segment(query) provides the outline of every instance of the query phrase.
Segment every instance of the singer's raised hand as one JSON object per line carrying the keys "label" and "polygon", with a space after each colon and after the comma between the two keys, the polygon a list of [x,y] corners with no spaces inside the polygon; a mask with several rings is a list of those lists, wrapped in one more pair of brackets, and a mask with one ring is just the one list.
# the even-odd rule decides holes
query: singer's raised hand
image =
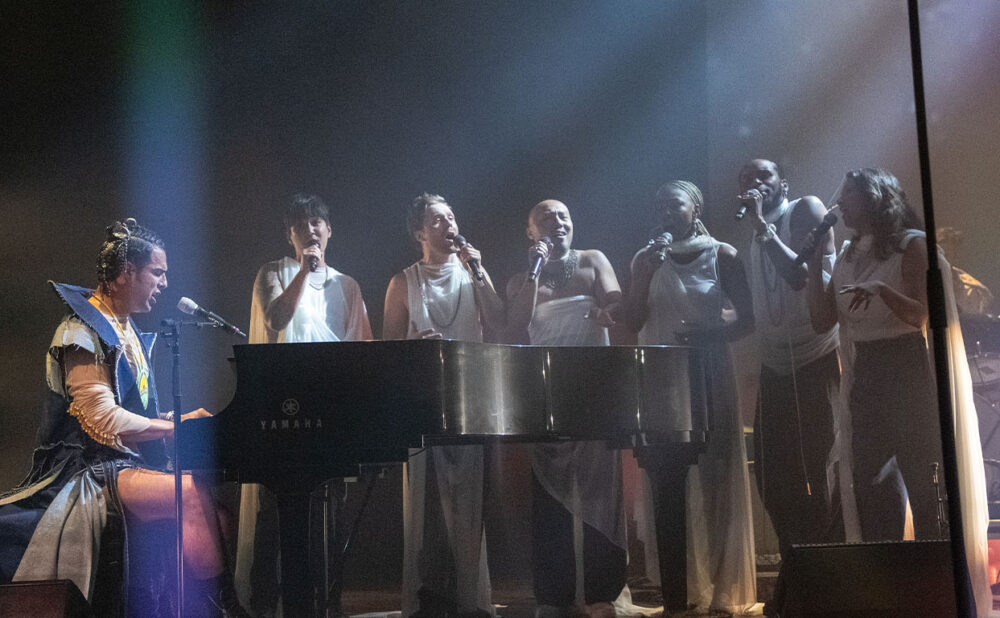
{"label": "singer's raised hand", "polygon": [[552,245],[551,242],[546,239],[542,239],[535,242],[529,247],[528,254],[529,264],[534,264],[536,258],[540,256],[542,259],[542,266],[547,263]]}
{"label": "singer's raised hand", "polygon": [[659,234],[651,238],[646,249],[648,251],[647,255],[650,261],[654,263],[654,269],[664,262],[662,258],[672,240],[668,234]]}
{"label": "singer's raised hand", "polygon": [[309,244],[303,248],[300,265],[303,270],[308,272],[313,270],[312,264],[315,262],[317,265],[322,263],[323,258],[323,254],[322,250],[318,244]]}
{"label": "singer's raised hand", "polygon": [[756,233],[763,233],[767,227],[767,223],[763,216],[763,194],[758,190],[753,188],[737,196],[741,204],[741,212],[744,207],[751,212],[750,221]]}
{"label": "singer's raised hand", "polygon": [[633,261],[633,276],[643,278],[651,277],[654,272],[664,263],[660,258],[660,252],[666,249],[668,245],[667,239],[661,235],[650,239],[647,245],[641,248],[637,253]]}
{"label": "singer's raised hand", "polygon": [[821,270],[826,246],[832,240],[829,240],[833,232],[828,229],[818,238],[816,236],[816,230],[810,231],[806,236],[802,247],[799,254],[805,256],[805,261],[809,270],[817,272]]}
{"label": "singer's raised hand", "polygon": [[458,258],[467,266],[470,260],[478,261],[480,264],[482,263],[480,251],[475,248],[470,244],[467,243],[462,247],[458,253]]}

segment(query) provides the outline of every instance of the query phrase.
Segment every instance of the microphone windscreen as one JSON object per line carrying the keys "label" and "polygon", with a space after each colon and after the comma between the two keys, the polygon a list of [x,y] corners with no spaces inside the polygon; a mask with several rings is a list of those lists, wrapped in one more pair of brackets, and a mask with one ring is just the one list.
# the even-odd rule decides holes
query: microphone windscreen
{"label": "microphone windscreen", "polygon": [[191,314],[193,315],[198,308],[198,305],[192,300],[186,297],[182,297],[179,301],[177,307],[179,310],[187,314]]}
{"label": "microphone windscreen", "polygon": [[460,249],[464,247],[467,243],[466,239],[460,234],[456,234],[452,240],[453,244]]}

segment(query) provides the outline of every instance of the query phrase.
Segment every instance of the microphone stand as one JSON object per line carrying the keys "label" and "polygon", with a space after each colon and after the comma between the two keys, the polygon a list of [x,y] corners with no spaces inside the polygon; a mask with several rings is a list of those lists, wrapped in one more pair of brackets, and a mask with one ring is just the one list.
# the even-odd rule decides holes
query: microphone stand
{"label": "microphone stand", "polygon": [[908,0],[909,28],[921,181],[927,241],[928,269],[927,273],[928,319],[932,333],[945,483],[948,494],[948,505],[950,544],[957,617],[975,616],[975,602],[972,590],[965,549],[961,511],[953,409],[948,361],[947,320],[943,279],[938,260],[931,179],[929,149],[924,92],[918,5],[917,0]]}
{"label": "microphone stand", "polygon": [[177,618],[183,618],[184,598],[183,534],[182,466],[180,464],[180,443],[179,439],[182,410],[181,404],[180,355],[180,326],[211,327],[219,327],[216,322],[180,321],[172,319],[165,319],[160,322],[163,328],[160,332],[171,352],[172,358],[172,388],[174,439],[173,452],[175,491],[176,572],[177,610]]}

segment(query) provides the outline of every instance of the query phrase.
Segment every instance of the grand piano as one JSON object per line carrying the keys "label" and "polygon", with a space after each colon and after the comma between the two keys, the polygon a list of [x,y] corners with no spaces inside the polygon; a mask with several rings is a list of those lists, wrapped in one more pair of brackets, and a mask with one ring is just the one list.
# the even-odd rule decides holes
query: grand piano
{"label": "grand piano", "polygon": [[[682,609],[686,604],[685,480],[687,468],[705,446],[709,425],[710,389],[701,353],[693,348],[670,346],[554,347],[503,345],[440,340],[235,345],[236,392],[230,404],[213,417],[183,422],[179,435],[182,468],[219,475],[226,480],[262,483],[278,496],[282,555],[307,556],[308,493],[327,478],[358,475],[359,465],[406,461],[409,448],[446,444],[466,444],[505,441],[607,440],[614,448],[632,448],[653,481],[659,556],[665,608]],[[309,616],[315,611],[307,560],[284,560],[282,586],[286,616]]]}

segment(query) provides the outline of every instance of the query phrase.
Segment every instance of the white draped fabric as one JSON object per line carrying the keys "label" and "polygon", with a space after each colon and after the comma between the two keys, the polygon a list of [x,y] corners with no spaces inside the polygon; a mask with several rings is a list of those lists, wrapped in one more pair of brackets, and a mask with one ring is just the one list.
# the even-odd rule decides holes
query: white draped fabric
{"label": "white draped fabric", "polygon": [[[597,530],[617,546],[627,550],[626,523],[624,518],[621,454],[600,440],[554,444],[537,444],[532,446],[532,469],[541,486],[577,519]],[[552,300],[536,305],[529,329],[530,344],[550,346],[609,346],[608,330],[585,316],[598,305],[593,296],[580,295]],[[574,541],[578,579],[576,596],[578,605],[584,605],[581,576],[583,572],[582,537]],[[582,535],[582,528],[574,524],[574,535]]]}
{"label": "white draped fabric", "polygon": [[422,331],[432,329],[440,333],[444,339],[482,342],[482,330],[472,282],[467,270],[454,254],[447,262],[437,265],[431,265],[418,262],[405,269],[410,323],[408,327],[407,337],[412,338]]}
{"label": "white draped fabric", "polygon": [[[485,536],[482,520],[484,464],[483,447],[478,445],[440,446],[412,450],[404,475],[404,544],[402,598],[402,616],[409,616],[420,608],[417,593],[423,587],[454,600],[460,612],[483,610],[496,615],[492,604]],[[416,263],[405,269],[410,322],[407,335],[411,339],[423,330],[434,329],[446,339],[481,342],[483,337],[471,279],[463,264],[454,255],[440,266]],[[450,572],[454,575],[453,590],[441,589],[448,584],[439,577]],[[436,492],[429,491],[431,482],[436,485]],[[439,498],[428,504],[428,495]]]}
{"label": "white draped fabric", "polygon": [[[992,600],[989,578],[987,532],[989,521],[986,494],[986,485],[977,414],[974,404],[971,378],[959,318],[949,264],[939,251],[939,263],[943,278],[946,307],[949,374],[953,413],[965,551],[979,618],[991,616]],[[872,302],[869,307],[871,323],[864,323],[861,316],[851,316],[844,321],[844,312],[838,312],[841,323],[842,388],[836,411],[836,439],[831,457],[831,478],[836,474],[839,478],[848,542],[861,541],[854,495],[851,462],[851,423],[847,403],[853,378],[854,342],[877,338],[880,333],[885,337],[913,331],[890,313],[884,303]],[[901,290],[901,252],[875,265],[871,272],[863,273],[854,279],[877,278]],[[844,253],[852,241],[845,241],[838,258],[838,269],[845,271],[855,264],[846,262]],[[902,252],[912,239],[925,236],[921,230],[909,230],[899,245]],[[857,252],[864,252],[870,249],[872,241],[862,237]],[[847,275],[835,271],[834,285],[847,283]]]}
{"label": "white draped fabric", "polygon": [[[739,613],[756,604],[755,557],[749,481],[742,423],[739,414],[732,361],[726,344],[717,344],[706,348],[707,370],[712,394],[711,429],[707,449],[689,471],[687,486],[688,600],[691,605]],[[685,265],[668,258],[654,274],[650,284],[647,321],[639,334],[639,345],[677,344],[677,334],[695,326],[708,327],[720,325],[727,300],[719,284],[717,261],[719,243],[707,236],[703,236],[683,253],[699,252],[698,256]],[[653,536],[645,539],[648,572],[658,573]],[[645,502],[636,509],[646,511],[647,522],[652,520],[648,490],[638,492]],[[642,490],[649,483],[643,472]]]}
{"label": "white draped fabric", "polygon": [[584,317],[593,308],[597,307],[597,302],[592,296],[580,295],[547,301],[536,306],[529,328],[529,338],[532,345],[560,346],[609,346],[608,330],[595,322]]}

